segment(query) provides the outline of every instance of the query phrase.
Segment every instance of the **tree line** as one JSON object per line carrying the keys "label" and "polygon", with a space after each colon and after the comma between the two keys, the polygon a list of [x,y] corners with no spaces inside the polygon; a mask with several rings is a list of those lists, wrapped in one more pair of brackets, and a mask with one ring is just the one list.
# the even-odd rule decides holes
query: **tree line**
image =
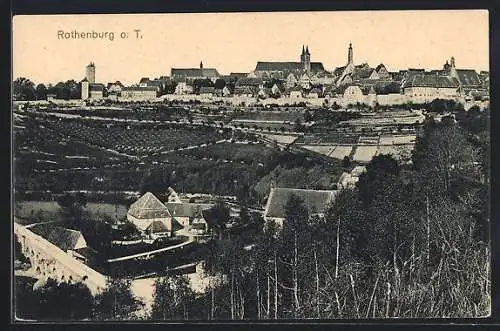
{"label": "tree line", "polygon": [[65,82],[59,82],[54,85],[50,84],[46,85],[41,83],[36,85],[30,80],[21,76],[13,82],[13,99],[16,100],[28,101],[41,100],[47,100],[47,95],[54,95],[56,99],[65,99],[63,100],[77,99],[81,99],[81,84],[76,82],[75,80],[69,80]]}

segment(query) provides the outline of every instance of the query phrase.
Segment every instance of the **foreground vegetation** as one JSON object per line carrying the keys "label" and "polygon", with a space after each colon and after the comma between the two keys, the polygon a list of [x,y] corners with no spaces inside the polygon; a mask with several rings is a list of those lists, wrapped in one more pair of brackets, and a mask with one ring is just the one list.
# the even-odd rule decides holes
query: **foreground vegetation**
{"label": "foreground vegetation", "polygon": [[[445,117],[438,123],[427,119],[422,134],[418,136],[411,166],[402,166],[389,155],[376,156],[370,163],[355,189],[341,191],[322,219],[309,217],[310,212],[302,201],[294,195],[287,203],[283,230],[272,223],[266,224],[266,230],[255,233],[255,244],[250,250],[240,235],[224,236],[210,250],[204,266],[208,275],[217,276],[203,294],[197,295],[189,288],[187,279],[181,276],[162,277],[156,282],[153,308],[147,319],[158,320],[224,319],[355,318],[378,318],[479,317],[489,315],[491,284],[490,274],[489,157],[489,113],[474,109],[468,112],[460,110],[455,113],[456,122],[452,117]],[[81,309],[63,300],[52,300],[52,312],[58,312],[59,305],[63,304],[74,309],[60,310],[61,318],[124,319],[139,319],[135,313],[138,304],[129,291],[130,284],[124,281],[115,281],[104,294],[90,301],[100,309]],[[87,313],[85,317],[76,315],[76,311],[98,311],[102,314]]]}

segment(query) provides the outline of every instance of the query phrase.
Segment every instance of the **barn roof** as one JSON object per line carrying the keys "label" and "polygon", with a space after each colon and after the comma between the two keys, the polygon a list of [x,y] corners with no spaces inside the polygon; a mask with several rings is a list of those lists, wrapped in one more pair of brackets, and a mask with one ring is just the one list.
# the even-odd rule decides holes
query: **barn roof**
{"label": "barn roof", "polygon": [[187,203],[178,203],[173,202],[165,204],[168,209],[170,213],[173,217],[186,217],[193,218],[198,216],[204,210],[210,209],[214,204]]}
{"label": "barn roof", "polygon": [[150,192],[147,192],[135,202],[131,205],[128,214],[136,218],[141,219],[163,218],[168,217],[172,217],[167,207],[154,195]]}
{"label": "barn roof", "polygon": [[71,250],[75,248],[77,243],[79,239],[84,237],[80,231],[68,229],[61,227],[57,226],[52,228],[46,239],[50,242],[58,247],[64,251]]}
{"label": "barn roof", "polygon": [[288,201],[293,194],[303,199],[304,203],[307,208],[310,215],[324,213],[330,203],[334,198],[337,192],[333,190],[313,190],[303,189],[281,188],[272,188],[268,200],[266,208],[265,217],[281,218],[285,218],[285,207]]}
{"label": "barn roof", "polygon": [[477,86],[481,85],[481,80],[479,76],[475,70],[469,69],[458,69],[456,70],[458,77],[458,78],[462,86]]}
{"label": "barn roof", "polygon": [[169,230],[167,226],[161,221],[157,220],[152,222],[151,222],[147,228],[145,229],[151,231],[151,233],[156,233],[169,232]]}
{"label": "barn roof", "polygon": [[423,87],[446,88],[458,88],[459,82],[454,78],[449,76],[445,76],[436,74],[421,73],[417,74],[410,75],[403,85],[403,88],[416,87]]}

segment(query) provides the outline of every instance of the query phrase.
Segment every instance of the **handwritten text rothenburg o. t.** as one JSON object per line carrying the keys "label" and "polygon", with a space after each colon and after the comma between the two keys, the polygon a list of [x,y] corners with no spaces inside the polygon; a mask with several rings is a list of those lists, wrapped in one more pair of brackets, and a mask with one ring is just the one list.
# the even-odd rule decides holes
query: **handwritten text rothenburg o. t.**
{"label": "handwritten text rothenburg o. t.", "polygon": [[57,33],[57,38],[61,40],[69,40],[88,39],[101,40],[106,39],[110,41],[114,41],[116,36],[120,39],[129,39],[130,36],[132,40],[133,39],[142,39],[141,29],[135,29],[131,32],[123,31],[116,33],[112,31],[97,31],[93,30],[89,31],[85,31],[71,30],[72,31],[58,30]]}

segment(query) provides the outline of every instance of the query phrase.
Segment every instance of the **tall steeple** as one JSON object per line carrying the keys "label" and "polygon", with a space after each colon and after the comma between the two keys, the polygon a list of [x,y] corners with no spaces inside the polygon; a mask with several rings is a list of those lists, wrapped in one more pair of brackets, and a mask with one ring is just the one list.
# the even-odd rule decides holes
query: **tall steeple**
{"label": "tall steeple", "polygon": [[300,60],[302,67],[302,69],[306,71],[306,72],[310,72],[311,68],[310,61],[310,55],[309,50],[307,45],[305,48],[303,44],[302,54],[301,52]]}
{"label": "tall steeple", "polygon": [[450,64],[452,68],[455,68],[455,58],[452,56],[450,60]]}
{"label": "tall steeple", "polygon": [[203,64],[201,60],[200,63],[200,69],[203,69]]}
{"label": "tall steeple", "polygon": [[353,44],[349,43],[348,56],[348,64],[353,64],[353,52],[352,45]]}

